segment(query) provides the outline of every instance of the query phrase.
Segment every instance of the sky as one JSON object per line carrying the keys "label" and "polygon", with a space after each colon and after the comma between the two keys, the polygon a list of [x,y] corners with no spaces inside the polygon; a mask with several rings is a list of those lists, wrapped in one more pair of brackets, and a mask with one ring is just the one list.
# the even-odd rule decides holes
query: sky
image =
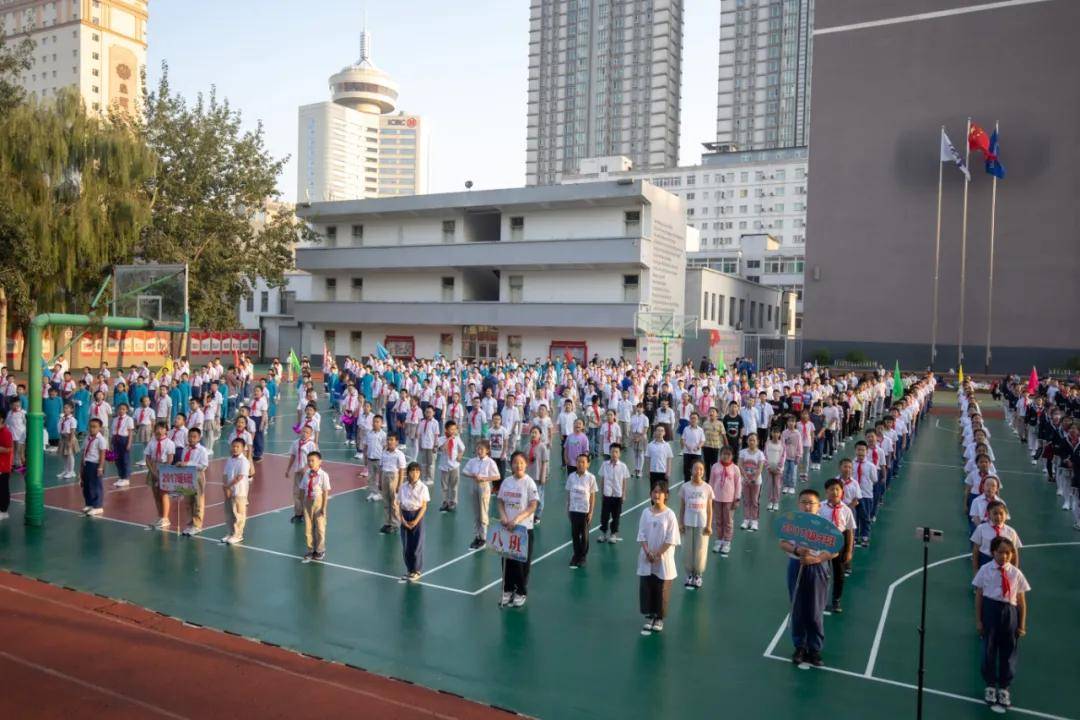
{"label": "sky", "polygon": [[[298,106],[329,99],[328,77],[358,58],[360,32],[366,22],[373,39],[373,60],[400,84],[399,108],[425,117],[432,134],[429,193],[460,190],[469,179],[477,189],[520,186],[525,182],[526,104],[529,0],[170,0],[156,0],[150,3],[148,66],[149,83],[156,84],[166,62],[173,90],[191,99],[213,87],[241,113],[245,127],[254,128],[261,120],[268,149],[274,157],[291,156],[278,184],[284,200],[295,201]],[[715,139],[717,65],[720,13],[720,0],[684,0],[684,44],[680,165],[698,163],[702,143]]]}

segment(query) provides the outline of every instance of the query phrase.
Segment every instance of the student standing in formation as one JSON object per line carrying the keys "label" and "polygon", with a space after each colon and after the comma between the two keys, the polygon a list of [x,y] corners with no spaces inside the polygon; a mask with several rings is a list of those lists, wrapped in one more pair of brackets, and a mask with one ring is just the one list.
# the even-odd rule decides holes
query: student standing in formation
{"label": "student standing in formation", "polygon": [[301,488],[303,496],[303,505],[305,532],[305,539],[307,550],[302,560],[305,564],[315,560],[321,561],[326,557],[325,546],[328,501],[331,488],[328,474],[321,468],[322,458],[320,451],[314,451],[308,454],[307,469],[301,477]]}
{"label": "student standing in formation", "polygon": [[440,460],[439,464],[440,482],[443,500],[439,512],[451,512],[457,509],[459,478],[461,460],[465,452],[464,442],[458,437],[458,424],[452,420],[447,422],[445,429],[445,435],[438,440],[438,447]]}
{"label": "student standing in formation", "polygon": [[990,547],[995,538],[1002,537],[1009,539],[1013,544],[1013,553],[1012,564],[1019,567],[1020,563],[1019,550],[1022,546],[1019,536],[1014,529],[1006,524],[1008,517],[1008,512],[1004,503],[1000,501],[994,501],[989,504],[987,510],[988,520],[977,526],[970,537],[972,545],[972,570],[974,575],[984,565],[992,561],[993,557]]}
{"label": "student standing in formation", "polygon": [[423,483],[431,487],[434,483],[440,431],[440,424],[435,418],[435,408],[430,405],[424,411],[424,416],[419,425],[417,443],[419,449],[418,460],[421,470],[421,479]]}
{"label": "student standing in formation", "polygon": [[740,469],[733,461],[732,447],[724,447],[721,451],[719,461],[713,468],[709,481],[713,491],[715,535],[713,553],[720,553],[725,557],[730,553],[733,536],[733,528],[734,508],[741,499],[742,479]]}
{"label": "student standing in formation", "polygon": [[781,435],[781,440],[784,446],[785,463],[784,468],[782,493],[787,494],[794,494],[797,480],[799,462],[803,455],[803,436],[797,425],[795,417],[791,415],[787,417],[786,426]]}
{"label": "student standing in formation", "polygon": [[168,429],[166,420],[157,420],[154,427],[154,437],[146,446],[144,453],[144,460],[147,467],[147,482],[150,487],[154,500],[158,518],[151,526],[152,529],[166,530],[172,525],[169,517],[171,504],[169,495],[161,491],[160,482],[160,466],[171,464],[175,458],[176,452],[176,447],[174,443],[168,436]]}
{"label": "student standing in formation", "polygon": [[[411,462],[406,468],[405,473],[406,479],[398,489],[398,502],[401,512],[401,524],[400,531],[404,564],[406,568],[405,580],[415,582],[421,578],[423,563],[423,548],[424,540],[423,521],[430,499],[430,495],[427,485],[421,481],[421,468],[418,462]],[[431,411],[430,405],[427,411]]]}
{"label": "student standing in formation", "polygon": [[74,415],[74,408],[71,402],[67,402],[64,406],[63,416],[60,421],[60,454],[64,461],[64,469],[57,478],[68,479],[76,477],[74,469],[75,457],[78,452],[77,427],[77,421]]}
{"label": "student standing in formation", "polygon": [[545,491],[548,477],[550,462],[550,445],[544,441],[543,432],[540,426],[534,425],[530,431],[530,438],[526,453],[528,462],[527,471],[529,475],[533,477],[538,489],[538,507],[534,517],[534,525],[540,524],[545,502]]}
{"label": "student standing in formation", "polygon": [[[468,547],[473,550],[484,547],[486,543],[492,485],[499,477],[498,468],[494,460],[489,455],[489,446],[487,440],[479,440],[475,449],[476,455],[467,462],[463,471],[464,476],[471,481],[469,486],[474,505],[474,540]],[[454,507],[456,507],[456,485],[454,485]]]}
{"label": "student standing in formation", "polygon": [[501,480],[507,473],[507,459],[509,454],[507,447],[508,430],[502,424],[501,415],[497,412],[490,415],[491,423],[486,435],[489,447],[489,455],[495,462],[498,469],[499,480],[493,482],[492,491],[497,494]]}
{"label": "student standing in formation", "polygon": [[648,444],[645,455],[649,462],[649,470],[650,486],[658,482],[670,483],[673,453],[669,443],[665,441],[665,427],[659,424],[654,431],[654,440]]}
{"label": "student standing in formation", "polygon": [[589,470],[589,455],[578,455],[575,471],[567,475],[565,488],[567,493],[567,510],[570,522],[571,538],[573,549],[569,565],[571,569],[577,569],[585,565],[589,547],[588,534],[595,507],[595,498],[598,488],[595,476]]}
{"label": "student standing in formation", "polygon": [[760,506],[760,497],[762,481],[762,474],[766,459],[764,454],[758,447],[758,434],[747,435],[747,447],[739,451],[738,462],[742,479],[741,498],[743,514],[742,529],[756,532],[759,528]]}
{"label": "student standing in formation", "polygon": [[6,425],[3,413],[0,413],[0,520],[5,520],[9,517],[8,512],[10,505],[10,475],[13,467],[14,449],[14,441],[10,430]]}
{"label": "student standing in formation", "polygon": [[700,417],[697,412],[690,412],[688,419],[688,424],[681,433],[680,440],[683,456],[683,482],[688,482],[691,476],[691,471],[695,462],[702,459],[702,455],[705,438],[705,432],[699,425]]}
{"label": "student standing in formation", "polygon": [[248,489],[250,481],[250,463],[245,454],[245,441],[237,437],[230,445],[231,455],[226,462],[223,475],[224,504],[228,533],[220,540],[224,544],[237,544],[242,542],[246,520]]}
{"label": "student standing in formation", "polygon": [[618,534],[625,495],[630,475],[628,467],[621,460],[622,445],[614,443],[609,447],[610,459],[601,465],[602,500],[599,542],[622,542]]}
{"label": "student standing in formation", "polygon": [[183,448],[179,465],[184,466],[192,466],[196,468],[195,493],[187,498],[187,502],[191,516],[191,520],[188,526],[184,528],[183,535],[192,536],[199,534],[202,530],[205,505],[206,473],[209,463],[209,457],[205,447],[200,444],[201,436],[201,431],[196,428],[190,428],[188,432],[187,445]]}
{"label": "student standing in formation", "polygon": [[563,458],[564,466],[568,474],[574,471],[577,463],[576,458],[582,454],[590,455],[590,442],[584,431],[584,422],[579,419],[574,421],[572,434],[564,438],[563,443]]}
{"label": "student standing in formation", "polygon": [[986,684],[985,700],[988,705],[996,704],[1006,709],[1011,706],[1010,688],[1016,669],[1019,638],[1026,636],[1027,614],[1026,593],[1032,589],[1025,577],[1011,561],[1015,551],[1012,541],[1004,537],[995,537],[990,546],[994,561],[983,564],[971,584],[976,588],[975,613],[976,627],[983,644],[981,671]]}
{"label": "student standing in formation", "polygon": [[[140,406],[135,412],[135,424],[136,430],[135,437],[135,441],[144,445],[152,440],[153,434],[153,430],[156,420],[156,414],[150,406],[150,399],[149,395],[143,395],[140,400]],[[146,465],[141,458],[136,465],[141,466]]]}
{"label": "student standing in formation", "polygon": [[707,478],[710,474],[712,468],[719,459],[719,451],[722,446],[725,433],[724,424],[720,421],[718,411],[715,407],[709,406],[707,418],[702,425],[705,438],[702,450]]}
{"label": "student standing in formation", "polygon": [[769,437],[764,446],[765,462],[765,472],[767,477],[769,498],[767,510],[772,511],[778,511],[785,465],[786,465],[786,454],[785,447],[782,441],[780,428],[774,426],[769,429]]}
{"label": "student standing in formation", "polygon": [[678,521],[674,513],[666,504],[669,492],[667,482],[660,481],[652,484],[650,495],[651,505],[643,510],[639,520],[637,538],[640,548],[637,565],[637,574],[639,578],[639,609],[645,620],[641,633],[646,636],[663,631],[664,620],[666,616],[671,584],[677,573],[674,555],[675,549],[681,542]]}
{"label": "student standing in formation", "polygon": [[681,487],[680,533],[688,538],[685,560],[687,576],[684,586],[688,589],[700,588],[707,561],[708,549],[708,540],[713,522],[713,491],[711,486],[705,482],[705,463],[700,459],[694,461],[691,468],[691,479]]}
{"label": "student standing in formation", "polygon": [[873,514],[874,488],[877,482],[877,466],[870,462],[867,458],[868,447],[865,441],[860,440],[856,445],[856,459],[853,466],[856,483],[859,487],[859,502],[856,509],[858,526],[857,534],[859,546],[865,548],[869,547],[871,530],[871,519]]}
{"label": "student standing in formation", "polygon": [[397,500],[397,492],[400,485],[404,480],[404,473],[407,463],[404,453],[398,448],[398,438],[396,434],[387,437],[386,446],[380,463],[382,498],[385,504],[384,511],[384,523],[379,532],[383,534],[390,534],[395,532],[399,529],[401,520],[400,511]]}
{"label": "student standing in formation", "polygon": [[81,481],[85,505],[83,509],[84,514],[91,517],[103,515],[103,493],[102,486],[107,446],[106,439],[101,435],[102,421],[97,417],[91,417],[87,437],[83,450]]}
{"label": "student standing in formation", "polygon": [[[805,663],[819,667],[824,664],[821,656],[824,640],[823,614],[827,600],[830,576],[830,564],[836,553],[814,550],[800,546],[787,540],[780,540],[780,548],[788,557],[787,580],[791,610],[789,623],[795,651],[791,659],[796,665]],[[799,493],[799,511],[819,515],[821,508],[820,497],[816,491],[808,488]]]}
{"label": "student standing in formation", "polygon": [[264,435],[268,409],[268,402],[261,387],[256,387],[254,391],[254,395],[251,406],[251,415],[254,425],[253,432],[254,436],[253,447],[253,459],[256,463],[261,462],[264,444]]}
{"label": "student standing in formation", "polygon": [[845,577],[851,562],[854,546],[855,518],[851,510],[844,502],[844,485],[838,478],[831,478],[825,484],[827,502],[822,506],[818,514],[830,520],[833,524],[844,536],[844,549],[831,559],[832,593],[831,613],[838,614],[842,612],[841,603]]}
{"label": "student standing in formation", "polygon": [[[301,435],[292,444],[290,449],[289,460],[284,476],[285,482],[293,489],[294,509],[290,522],[298,523],[303,521],[303,495],[300,489],[300,476],[304,473],[307,466],[307,458],[310,453],[318,449],[313,439],[313,429],[309,426],[301,427]],[[242,447],[246,447],[246,442]]]}
{"label": "student standing in formation", "polygon": [[630,419],[631,447],[634,457],[635,468],[634,477],[640,477],[643,468],[648,441],[649,421],[644,412],[644,405],[638,402]]}
{"label": "student standing in formation", "polygon": [[380,491],[381,469],[381,461],[387,442],[387,433],[383,428],[383,420],[381,415],[375,415],[372,419],[372,429],[367,434],[365,442],[365,457],[368,469],[368,490],[367,501],[378,501],[382,499]]}
{"label": "student standing in formation", "polygon": [[527,540],[526,561],[503,559],[503,591],[500,601],[500,607],[521,607],[526,603],[528,581],[534,547],[533,528],[533,518],[538,505],[538,495],[535,483],[526,473],[527,462],[523,453],[519,451],[513,454],[511,460],[511,475],[503,481],[498,497],[500,521],[504,528],[511,531],[520,526],[526,530]]}
{"label": "student standing in formation", "polygon": [[127,413],[128,409],[127,403],[121,403],[118,407],[118,413],[112,424],[112,448],[115,455],[115,464],[119,479],[114,483],[114,487],[122,488],[130,485],[129,474],[130,447],[132,436],[134,432],[134,421]]}
{"label": "student standing in formation", "polygon": [[622,442],[622,430],[616,418],[616,412],[613,410],[608,410],[605,422],[600,430],[600,447],[605,460],[610,458],[610,448],[612,444]]}

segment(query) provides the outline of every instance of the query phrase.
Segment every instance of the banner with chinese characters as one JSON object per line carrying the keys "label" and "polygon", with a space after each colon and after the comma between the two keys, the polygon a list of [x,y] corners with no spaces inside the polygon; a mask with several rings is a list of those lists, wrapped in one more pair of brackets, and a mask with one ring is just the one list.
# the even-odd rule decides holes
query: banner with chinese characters
{"label": "banner with chinese characters", "polygon": [[528,536],[527,529],[523,526],[518,525],[512,530],[508,530],[500,524],[489,529],[487,541],[490,548],[505,558],[523,562],[527,560],[528,554]]}

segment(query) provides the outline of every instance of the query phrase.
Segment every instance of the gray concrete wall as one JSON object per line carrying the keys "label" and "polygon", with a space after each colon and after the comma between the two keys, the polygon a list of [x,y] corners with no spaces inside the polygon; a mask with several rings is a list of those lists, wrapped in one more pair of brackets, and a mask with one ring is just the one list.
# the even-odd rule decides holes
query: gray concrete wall
{"label": "gray concrete wall", "polygon": [[[897,357],[907,366],[928,364],[932,319],[934,237],[940,125],[945,124],[953,143],[963,152],[968,114],[990,132],[996,119],[1001,123],[1001,156],[1009,175],[999,184],[993,306],[993,371],[1062,364],[1070,356],[1080,355],[1080,145],[1080,66],[1075,53],[1075,28],[1080,27],[1080,1],[1059,0],[832,33],[832,27],[983,4],[968,0],[818,0],[815,38],[804,332],[804,355],[826,346],[836,356],[855,348],[888,365]],[[991,179],[974,153],[969,200],[964,342],[965,370],[983,370],[987,329]],[[956,366],[959,327],[962,176],[952,165],[945,166],[941,249],[938,367]]]}

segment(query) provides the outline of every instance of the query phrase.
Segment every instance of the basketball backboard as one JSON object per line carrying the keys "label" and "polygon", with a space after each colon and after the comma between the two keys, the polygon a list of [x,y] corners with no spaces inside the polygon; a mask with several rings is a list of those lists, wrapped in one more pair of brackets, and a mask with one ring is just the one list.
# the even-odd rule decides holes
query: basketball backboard
{"label": "basketball backboard", "polygon": [[188,269],[186,264],[139,264],[114,266],[113,275],[113,291],[112,314],[118,317],[136,317],[152,321],[155,329],[179,332],[186,332],[189,328],[188,303]]}
{"label": "basketball backboard", "polygon": [[639,337],[653,337],[663,339],[682,339],[688,334],[696,337],[698,317],[691,315],[684,315],[667,312],[652,312],[640,311],[635,314],[635,334]]}

